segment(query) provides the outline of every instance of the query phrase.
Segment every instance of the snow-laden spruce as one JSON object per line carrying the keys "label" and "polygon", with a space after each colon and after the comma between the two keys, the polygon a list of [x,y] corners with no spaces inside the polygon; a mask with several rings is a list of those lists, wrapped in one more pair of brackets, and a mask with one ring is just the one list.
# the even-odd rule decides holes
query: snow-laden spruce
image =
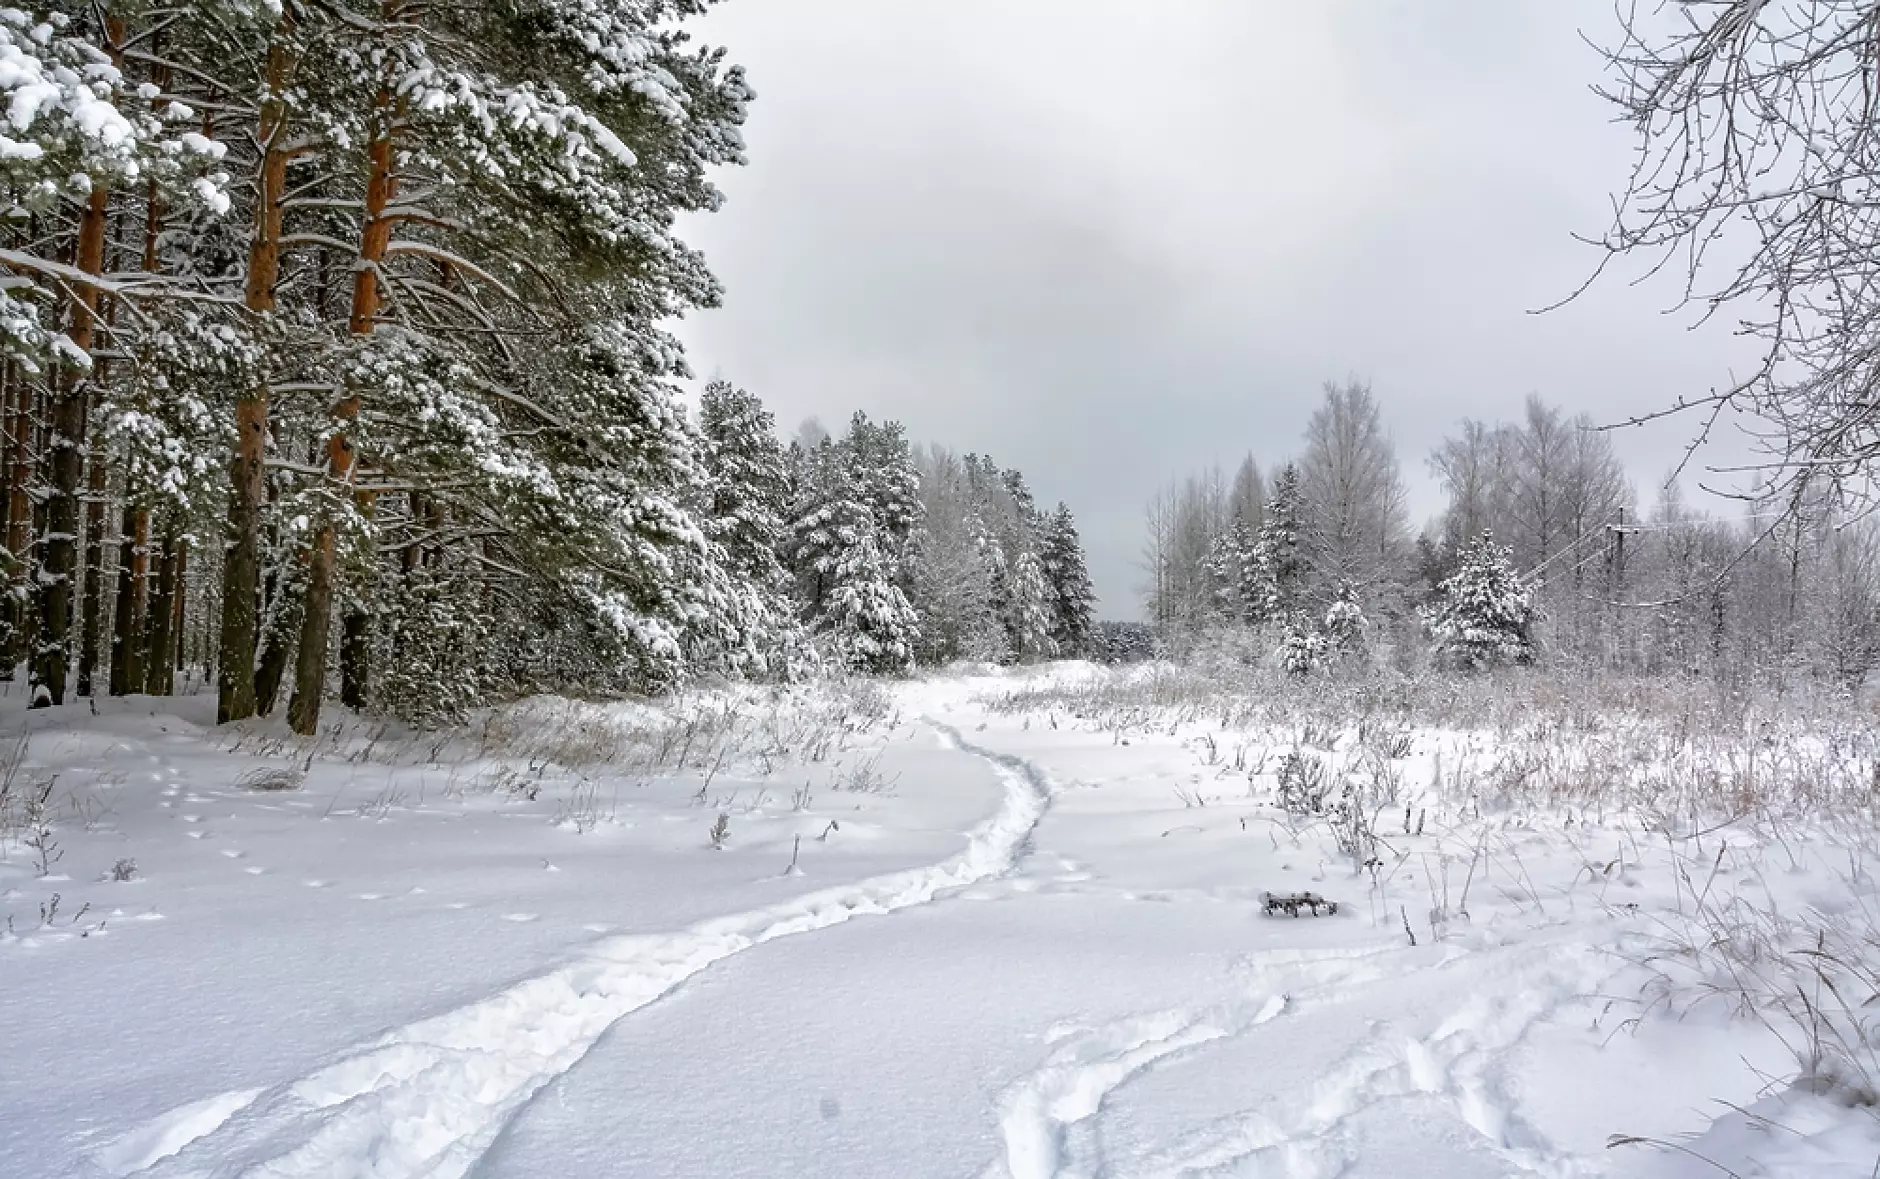
{"label": "snow-laden spruce", "polygon": [[1441,598],[1429,623],[1437,659],[1443,664],[1470,670],[1529,661],[1534,656],[1533,629],[1537,616],[1529,591],[1517,577],[1510,562],[1510,550],[1496,543],[1492,533],[1485,531],[1460,555],[1460,568],[1441,586]]}

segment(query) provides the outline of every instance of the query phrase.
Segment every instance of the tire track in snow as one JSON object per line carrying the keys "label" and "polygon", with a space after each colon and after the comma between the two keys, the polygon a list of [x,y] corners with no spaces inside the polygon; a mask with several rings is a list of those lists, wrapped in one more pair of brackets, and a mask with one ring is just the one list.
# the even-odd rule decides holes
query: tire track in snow
{"label": "tire track in snow", "polygon": [[970,831],[966,848],[946,861],[812,893],[789,902],[703,922],[676,933],[615,938],[574,964],[522,982],[483,1001],[399,1029],[344,1060],[267,1091],[230,1093],[199,1101],[143,1124],[91,1157],[111,1175],[170,1179],[243,1176],[258,1179],[462,1179],[522,1107],[545,1085],[574,1066],[613,1023],[660,998],[714,963],[770,941],[935,901],[946,892],[1010,873],[1029,851],[1031,835],[1049,805],[1045,776],[1024,760],[974,747],[949,726],[927,720],[946,744],[991,763],[1006,789],[999,811]]}

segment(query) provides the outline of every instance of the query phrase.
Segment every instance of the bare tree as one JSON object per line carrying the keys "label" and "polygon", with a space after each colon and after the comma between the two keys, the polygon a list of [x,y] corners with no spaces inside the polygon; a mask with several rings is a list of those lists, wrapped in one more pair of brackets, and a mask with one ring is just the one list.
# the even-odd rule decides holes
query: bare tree
{"label": "bare tree", "polygon": [[1875,0],[1680,0],[1622,10],[1619,39],[1608,47],[1609,79],[1601,92],[1617,106],[1639,137],[1637,159],[1604,242],[1613,257],[1638,254],[1682,271],[1687,305],[1737,316],[1742,333],[1761,341],[1761,360],[1749,375],[1636,420],[1695,410],[1702,416],[1691,446],[1700,445],[1720,419],[1736,419],[1760,440],[1760,466],[1782,490],[1818,482],[1870,509],[1877,503],[1873,464],[1880,450],[1880,225],[1880,192],[1873,181],[1880,148],[1880,3]]}
{"label": "bare tree", "polygon": [[1477,420],[1464,419],[1458,433],[1445,438],[1429,458],[1429,466],[1451,500],[1442,522],[1442,542],[1453,553],[1488,529],[1505,536],[1501,518],[1502,497],[1507,476],[1507,436],[1502,430]]}
{"label": "bare tree", "polygon": [[1172,592],[1172,570],[1178,502],[1176,489],[1170,488],[1158,493],[1147,506],[1145,517],[1145,540],[1139,563],[1147,578],[1141,590],[1150,620],[1159,628],[1166,628],[1176,620],[1175,596]]}
{"label": "bare tree", "polygon": [[1343,582],[1370,591],[1396,573],[1402,565],[1408,542],[1406,495],[1392,444],[1384,429],[1377,403],[1366,383],[1350,381],[1325,385],[1324,400],[1309,422],[1300,470],[1306,520],[1305,541],[1308,558],[1321,593],[1329,598]]}
{"label": "bare tree", "polygon": [[1237,521],[1244,524],[1249,532],[1257,532],[1264,520],[1265,508],[1265,482],[1256,460],[1249,453],[1237,468],[1228,495],[1227,514],[1230,524]]}

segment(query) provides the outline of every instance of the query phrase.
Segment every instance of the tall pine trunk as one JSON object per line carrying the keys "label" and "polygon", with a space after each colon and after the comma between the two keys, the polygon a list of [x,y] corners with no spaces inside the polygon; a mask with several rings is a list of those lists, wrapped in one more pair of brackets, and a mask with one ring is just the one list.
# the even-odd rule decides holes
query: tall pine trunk
{"label": "tall pine trunk", "polygon": [[[218,662],[218,721],[224,723],[253,716],[258,708],[256,673],[260,596],[260,523],[265,484],[265,462],[269,409],[269,390],[265,376],[237,402],[235,421],[237,435],[232,464]],[[273,311],[279,272],[287,167],[292,155],[288,144],[289,110],[284,96],[295,64],[288,42],[292,33],[291,16],[284,15],[269,46],[265,98],[258,130],[262,153],[254,226],[245,287],[247,309],[262,316]]]}
{"label": "tall pine trunk", "polygon": [[110,677],[110,694],[119,696],[141,691],[144,685],[144,635],[147,589],[149,514],[146,507],[127,506],[123,512],[119,550],[118,586],[115,604]]}
{"label": "tall pine trunk", "polygon": [[[32,652],[32,708],[63,704],[66,690],[75,575],[78,562],[79,494],[90,383],[79,366],[68,362],[59,365],[48,414],[47,483],[38,590],[38,630]],[[101,185],[94,188],[80,217],[77,248],[77,267],[90,276],[102,273],[109,192]],[[67,334],[77,352],[88,353],[93,346],[99,294],[96,286],[83,286],[72,301]]]}
{"label": "tall pine trunk", "polygon": [[30,562],[33,510],[29,492],[32,476],[32,414],[34,402],[33,383],[19,378],[18,370],[10,364],[5,368],[8,379],[6,412],[6,468],[7,472],[5,545],[14,567],[5,584],[5,597],[0,602],[0,620],[4,620],[4,634],[0,634],[0,675],[10,682],[25,652],[25,571]]}
{"label": "tall pine trunk", "polygon": [[[394,169],[392,93],[382,90],[377,99],[379,124],[368,148],[368,172],[365,211],[348,328],[354,337],[372,334],[382,305],[377,271],[386,256],[394,223],[385,214],[397,194],[398,181]],[[336,523],[330,516],[321,523],[309,554],[310,569],[296,662],[294,691],[289,710],[289,725],[297,734],[312,735],[317,729],[324,686],[335,576]],[[327,479],[335,496],[344,495],[352,481],[357,454],[349,433],[361,410],[360,396],[351,390],[333,408],[334,425],[326,443]]]}
{"label": "tall pine trunk", "polygon": [[51,431],[49,420],[50,393],[44,384],[36,382],[31,387],[33,391],[29,420],[32,441],[29,450],[31,466],[29,497],[30,507],[30,522],[25,569],[21,583],[22,651],[27,663],[30,684],[31,662],[41,628],[36,599],[32,595],[32,579],[42,554],[48,514],[43,464],[50,445]]}
{"label": "tall pine trunk", "polygon": [[187,535],[181,535],[176,540],[174,582],[172,597],[172,665],[175,672],[182,672],[187,666],[185,645],[188,592],[189,543]]}
{"label": "tall pine trunk", "polygon": [[179,586],[180,541],[173,524],[165,528],[158,568],[156,590],[149,603],[144,690],[148,695],[161,696],[173,695],[174,671],[175,607]]}
{"label": "tall pine trunk", "polygon": [[365,707],[368,699],[370,638],[371,619],[367,612],[355,606],[347,608],[342,617],[342,633],[340,657],[341,685],[341,700],[348,708],[359,709]]}
{"label": "tall pine trunk", "polygon": [[85,567],[80,650],[76,690],[79,696],[92,696],[102,637],[104,594],[105,507],[107,491],[107,460],[101,424],[94,423],[88,464],[87,499],[85,506]]}
{"label": "tall pine trunk", "polygon": [[[369,698],[371,616],[358,600],[349,601],[342,617],[342,634],[340,652],[341,701],[349,708],[360,709],[365,707]],[[370,516],[375,506],[373,493],[361,491],[356,499],[363,512]]]}

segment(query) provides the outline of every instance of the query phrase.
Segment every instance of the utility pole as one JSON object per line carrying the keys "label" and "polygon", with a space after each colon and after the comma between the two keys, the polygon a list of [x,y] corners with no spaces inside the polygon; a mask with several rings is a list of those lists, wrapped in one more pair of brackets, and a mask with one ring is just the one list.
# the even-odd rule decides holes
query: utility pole
{"label": "utility pole", "polygon": [[1642,527],[1636,524],[1627,525],[1625,508],[1619,507],[1616,523],[1606,526],[1613,539],[1609,570],[1608,598],[1614,662],[1621,643],[1619,616],[1620,602],[1625,591],[1626,553],[1626,538],[1631,534],[1643,531]]}

